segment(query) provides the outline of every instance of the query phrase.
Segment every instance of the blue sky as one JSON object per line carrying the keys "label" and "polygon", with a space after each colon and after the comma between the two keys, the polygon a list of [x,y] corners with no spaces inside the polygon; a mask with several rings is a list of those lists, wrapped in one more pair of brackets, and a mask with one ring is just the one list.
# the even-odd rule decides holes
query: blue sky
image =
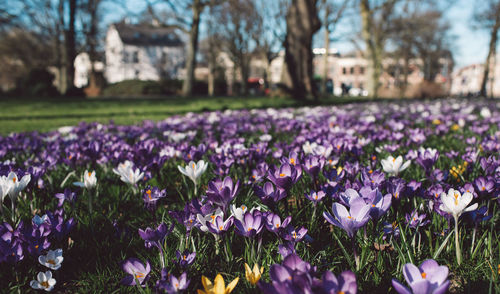
{"label": "blue sky", "polygon": [[[456,0],[451,7],[445,12],[445,16],[451,25],[451,33],[456,37],[453,50],[456,64],[456,68],[475,63],[483,63],[487,56],[489,37],[488,32],[483,30],[476,30],[472,29],[471,15],[474,10],[475,1],[469,0]],[[121,19],[125,14],[125,10],[113,5],[107,8],[112,12],[106,14],[104,21],[107,23],[115,22]],[[145,0],[126,0],[126,4],[129,10],[137,14],[145,8]],[[346,40],[340,40],[330,45],[337,48],[342,53],[353,50],[354,47],[350,41]],[[352,21],[348,20],[339,25],[338,30],[339,34],[345,35],[349,35],[352,27]],[[317,43],[322,47],[322,33]]]}

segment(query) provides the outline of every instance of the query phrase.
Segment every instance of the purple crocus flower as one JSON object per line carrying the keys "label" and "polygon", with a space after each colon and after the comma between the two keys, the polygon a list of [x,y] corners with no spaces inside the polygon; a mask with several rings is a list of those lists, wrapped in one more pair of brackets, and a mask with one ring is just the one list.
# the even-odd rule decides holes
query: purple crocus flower
{"label": "purple crocus flower", "polygon": [[306,192],[305,197],[308,199],[313,202],[314,205],[318,205],[316,204],[322,201],[322,200],[326,195],[327,194],[323,191],[315,192],[317,191],[311,191],[308,195]]}
{"label": "purple crocus flower", "polygon": [[236,233],[246,237],[252,237],[258,234],[262,230],[265,221],[263,219],[262,213],[258,210],[254,210],[252,213],[248,212],[244,214],[243,220],[241,221],[237,219],[234,222],[236,229]]}
{"label": "purple crocus flower", "polygon": [[313,179],[314,180],[316,179],[320,171],[323,167],[325,163],[325,159],[317,156],[308,156],[304,161],[303,165],[305,170]]}
{"label": "purple crocus flower", "polygon": [[146,248],[150,248],[153,246],[157,247],[157,248],[161,249],[162,243],[166,236],[172,232],[174,226],[173,222],[169,228],[165,223],[161,223],[156,229],[152,229],[148,227],[144,230],[140,229],[138,231],[140,236],[145,242],[145,246]]}
{"label": "purple crocus flower", "polygon": [[416,158],[416,162],[422,166],[425,170],[425,171],[429,171],[431,168],[436,162],[439,156],[439,151],[435,149],[431,148],[427,148],[425,149],[421,146],[418,153],[418,157]]}
{"label": "purple crocus flower", "polygon": [[391,193],[384,196],[380,193],[378,189],[372,189],[368,186],[366,186],[361,188],[359,194],[353,189],[348,189],[344,192],[340,194],[340,198],[343,202],[349,206],[351,206],[351,202],[358,201],[355,199],[361,198],[366,204],[371,206],[370,214],[373,219],[378,220],[382,215],[386,213],[389,208],[391,204]]}
{"label": "purple crocus flower", "polygon": [[279,169],[274,166],[271,167],[268,172],[268,179],[274,183],[278,187],[286,191],[289,191],[293,184],[294,184],[301,178],[302,172],[300,168],[296,168],[295,166],[284,163]]}
{"label": "purple crocus flower", "polygon": [[257,196],[261,199],[263,203],[270,206],[274,203],[279,201],[287,196],[286,192],[283,190],[279,188],[275,188],[271,182],[266,182],[263,186],[262,188],[258,186],[254,186],[254,190]]}
{"label": "purple crocus flower", "polygon": [[268,231],[275,233],[278,233],[282,228],[287,227],[291,220],[291,216],[286,217],[282,223],[281,219],[278,214],[277,214],[270,212],[265,215],[265,225]]}
{"label": "purple crocus flower", "polygon": [[186,230],[187,235],[196,224],[196,213],[194,213],[190,210],[190,206],[191,207],[189,203],[187,203],[182,211],[169,211],[169,215],[175,219],[181,224],[185,226]]}
{"label": "purple crocus flower", "polygon": [[308,230],[304,227],[296,228],[292,225],[288,225],[283,231],[282,229],[282,236],[285,240],[295,242],[299,242],[303,240],[306,235]]}
{"label": "purple crocus flower", "polygon": [[196,256],[196,252],[190,252],[187,250],[183,250],[185,251],[181,253],[179,250],[176,250],[177,263],[183,268],[184,268],[190,265],[194,262]]}
{"label": "purple crocus flower", "polygon": [[495,184],[495,183],[492,179],[488,179],[483,177],[478,177],[474,182],[475,185],[478,191],[478,192],[481,196],[485,196],[493,191]]}
{"label": "purple crocus flower", "polygon": [[161,190],[157,187],[149,187],[149,186],[144,190],[143,199],[146,208],[150,210],[154,210],[155,207],[156,209],[157,201],[160,199],[166,196],[166,190]]}
{"label": "purple crocus flower", "polygon": [[440,266],[435,260],[429,259],[426,260],[418,267],[410,263],[405,264],[403,268],[403,274],[407,283],[410,285],[411,290],[404,286],[397,279],[392,279],[392,284],[396,291],[401,294],[421,293],[424,294],[441,294],[446,292],[450,283],[447,279],[448,273],[448,266]]}
{"label": "purple crocus flower", "polygon": [[233,186],[233,180],[229,177],[225,177],[223,181],[219,179],[209,182],[208,187],[206,194],[209,201],[221,207],[221,208],[226,213],[228,208],[230,203],[234,198],[238,192],[240,183],[239,180]]}
{"label": "purple crocus flower", "polygon": [[72,203],[77,199],[76,193],[72,192],[69,188],[66,188],[63,193],[59,193],[55,194],[55,197],[58,198],[58,206],[61,207],[66,200]]}
{"label": "purple crocus flower", "polygon": [[145,266],[139,259],[135,258],[129,258],[121,263],[121,267],[123,271],[125,271],[128,275],[124,277],[121,281],[122,284],[132,286],[136,285],[136,281],[137,282],[144,287],[144,283],[149,279],[149,275],[151,268],[148,260]]}
{"label": "purple crocus flower", "polygon": [[395,220],[393,223],[385,222],[383,222],[383,239],[384,241],[387,237],[388,236],[394,236],[394,238],[399,238],[400,232],[400,230],[398,225]]}
{"label": "purple crocus flower", "polygon": [[261,280],[258,284],[260,290],[264,293],[270,293],[274,294],[283,293],[313,293],[313,276],[317,268],[311,266],[310,264],[300,259],[296,254],[293,253],[286,256],[282,264],[273,264],[270,268],[270,275],[271,281],[270,283],[266,283]]}
{"label": "purple crocus flower", "polygon": [[166,269],[164,268],[161,273],[161,279],[157,282],[157,286],[158,290],[162,290],[169,294],[179,293],[185,291],[189,285],[190,282],[187,278],[187,272],[182,273],[179,277],[174,276],[174,275],[167,273]]}
{"label": "purple crocus flower", "polygon": [[405,217],[406,223],[409,227],[413,229],[417,229],[419,227],[424,226],[430,223],[430,220],[425,220],[426,216],[426,214],[424,214],[418,215],[418,214],[417,210],[413,210],[411,214],[406,214]]}
{"label": "purple crocus flower", "polygon": [[295,254],[296,252],[295,248],[295,244],[296,243],[287,241],[283,244],[278,245],[278,250],[283,259],[287,256],[291,254]]}
{"label": "purple crocus flower", "polygon": [[370,219],[370,214],[371,206],[365,203],[363,199],[357,198],[350,202],[350,208],[349,212],[344,205],[337,203],[333,203],[332,208],[333,216],[328,212],[323,212],[323,217],[330,223],[338,227],[343,229],[347,232],[348,236],[352,238],[355,234],[359,228],[363,227]]}
{"label": "purple crocus flower", "polygon": [[353,272],[348,270],[343,272],[337,277],[330,271],[326,271],[323,275],[321,280],[316,287],[316,292],[328,294],[336,294],[340,293],[349,294],[353,294],[357,293],[357,288],[356,277]]}
{"label": "purple crocus flower", "polygon": [[234,218],[235,217],[231,216],[229,218],[224,221],[223,216],[224,215],[216,215],[213,220],[213,222],[206,222],[206,225],[209,231],[214,234],[219,235],[223,234],[224,233],[233,225]]}

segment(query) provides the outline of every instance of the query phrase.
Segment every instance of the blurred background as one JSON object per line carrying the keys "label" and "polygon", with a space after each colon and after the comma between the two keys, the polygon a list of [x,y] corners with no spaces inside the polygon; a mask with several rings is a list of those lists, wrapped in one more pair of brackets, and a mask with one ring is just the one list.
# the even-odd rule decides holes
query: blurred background
{"label": "blurred background", "polygon": [[401,97],[484,96],[500,96],[500,67],[496,57],[497,36],[500,25],[500,1],[397,0],[0,0],[0,95],[10,97],[59,97],[226,96],[291,96],[297,100],[314,99],[325,96],[349,96],[397,98]]}

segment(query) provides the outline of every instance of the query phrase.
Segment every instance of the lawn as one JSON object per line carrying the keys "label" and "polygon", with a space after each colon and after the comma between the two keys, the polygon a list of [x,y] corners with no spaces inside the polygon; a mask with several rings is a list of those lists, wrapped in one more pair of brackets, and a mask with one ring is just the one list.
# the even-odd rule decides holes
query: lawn
{"label": "lawn", "polygon": [[[455,99],[356,103],[301,108],[292,100],[257,97],[251,98],[132,99],[25,101],[1,101],[3,132],[52,129],[62,125],[79,124],[75,127],[48,133],[34,132],[0,137],[0,292],[21,293],[49,290],[58,293],[193,293],[204,288],[204,293],[230,293],[219,289],[222,281],[235,287],[233,293],[411,293],[445,293],[500,293],[500,247],[498,231],[500,219],[500,105],[496,101]],[[265,107],[294,106],[290,108],[209,112],[208,109]],[[112,118],[117,124],[86,124],[79,121],[106,121]],[[332,99],[320,102],[326,104],[361,101]],[[144,119],[154,119],[158,122],[124,126]],[[245,263],[257,267],[252,276],[246,271]],[[211,291],[207,279],[218,285],[218,291]],[[189,111],[200,113],[174,116]]]}
{"label": "lawn", "polygon": [[[117,124],[129,125],[139,123],[145,120],[151,120],[158,121],[175,114],[181,114],[189,112],[200,112],[214,110],[253,108],[282,107],[304,105],[291,99],[271,97],[195,97],[185,98],[181,97],[145,98],[96,98],[92,99],[78,98],[5,98],[0,98],[0,134],[8,134],[12,132],[39,131],[48,131],[65,125],[77,125],[80,121],[107,123],[112,120]],[[366,98],[329,98],[320,100],[322,104],[334,104],[367,100]]]}

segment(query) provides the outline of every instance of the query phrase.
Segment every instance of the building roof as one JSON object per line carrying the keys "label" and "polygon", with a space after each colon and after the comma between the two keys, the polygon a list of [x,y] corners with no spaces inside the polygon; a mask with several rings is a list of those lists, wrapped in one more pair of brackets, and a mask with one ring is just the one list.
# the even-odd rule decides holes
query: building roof
{"label": "building roof", "polygon": [[183,44],[179,37],[172,28],[168,28],[142,24],[129,24],[121,22],[114,25],[121,39],[124,44],[140,46],[170,46],[168,47],[182,46]]}

